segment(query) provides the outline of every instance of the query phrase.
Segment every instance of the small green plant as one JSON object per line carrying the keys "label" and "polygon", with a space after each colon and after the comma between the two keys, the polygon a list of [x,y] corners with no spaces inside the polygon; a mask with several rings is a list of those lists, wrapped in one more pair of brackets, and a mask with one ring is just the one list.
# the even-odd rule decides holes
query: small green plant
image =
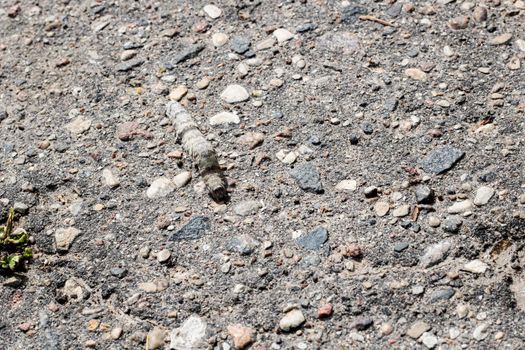
{"label": "small green plant", "polygon": [[32,250],[27,246],[29,239],[28,233],[24,230],[20,228],[13,231],[13,224],[15,212],[14,213],[14,208],[11,208],[8,216],[7,222],[5,226],[0,226],[0,271],[5,270],[14,271],[20,267],[22,261],[27,260],[32,257]]}

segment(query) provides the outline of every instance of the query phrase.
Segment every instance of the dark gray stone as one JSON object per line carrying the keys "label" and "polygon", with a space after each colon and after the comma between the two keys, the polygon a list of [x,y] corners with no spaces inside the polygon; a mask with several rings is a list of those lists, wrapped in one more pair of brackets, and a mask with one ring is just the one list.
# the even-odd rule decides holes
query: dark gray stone
{"label": "dark gray stone", "polygon": [[146,61],[142,58],[135,58],[119,64],[115,65],[115,70],[121,72],[126,72],[130,70],[143,64]]}
{"label": "dark gray stone", "polygon": [[394,251],[399,253],[405,250],[409,247],[409,243],[405,242],[399,242],[401,243],[397,243],[394,247]]}
{"label": "dark gray stone", "polygon": [[367,329],[371,326],[373,325],[373,320],[368,318],[358,318],[358,319],[351,323],[349,328],[351,329],[355,329],[359,331],[362,331]]}
{"label": "dark gray stone", "polygon": [[195,57],[205,48],[205,45],[201,44],[196,44],[183,49],[179,52],[173,56],[172,63],[174,64],[178,64]]}
{"label": "dark gray stone", "polygon": [[328,239],[328,233],[325,227],[318,227],[311,232],[305,235],[301,236],[296,240],[297,244],[306,249],[311,250],[319,250],[322,246]]}
{"label": "dark gray stone", "polygon": [[169,240],[172,241],[189,240],[193,240],[201,238],[206,232],[211,227],[209,218],[205,216],[196,216],[191,218],[189,222],[171,236]]}
{"label": "dark gray stone", "polygon": [[360,15],[365,15],[369,12],[366,8],[358,6],[354,6],[350,5],[345,7],[342,10],[342,22],[347,24],[351,24],[355,23]]}
{"label": "dark gray stone", "polygon": [[112,275],[116,277],[121,279],[122,278],[126,276],[128,272],[128,270],[123,268],[117,267],[116,268],[112,268],[110,271]]}
{"label": "dark gray stone", "polygon": [[427,186],[418,186],[415,191],[416,199],[417,203],[428,204],[433,202],[434,196],[433,190]]}
{"label": "dark gray stone", "polygon": [[369,135],[373,133],[373,125],[369,123],[363,123],[361,126],[362,131],[366,134]]}
{"label": "dark gray stone", "polygon": [[383,105],[386,111],[390,112],[394,112],[397,108],[398,106],[398,102],[397,98],[394,97],[386,99]]}
{"label": "dark gray stone", "polygon": [[260,243],[250,235],[241,235],[232,238],[227,241],[225,245],[227,250],[238,253],[242,255],[250,255],[256,248]]}
{"label": "dark gray stone", "polygon": [[296,32],[299,33],[303,33],[314,30],[318,27],[315,24],[311,23],[306,23],[304,24],[298,25],[296,28]]}
{"label": "dark gray stone", "polygon": [[0,105],[0,121],[1,121],[7,118],[8,114],[5,107]]}
{"label": "dark gray stone", "polygon": [[288,172],[296,181],[300,188],[308,192],[321,193],[323,192],[323,188],[322,184],[320,180],[320,176],[315,166],[309,163],[306,163],[298,165],[293,169]]}
{"label": "dark gray stone", "polygon": [[440,146],[432,151],[423,159],[419,163],[422,168],[427,172],[431,172],[436,174],[440,174],[445,172],[450,169],[463,157],[465,153],[461,150],[457,148],[450,146]]}
{"label": "dark gray stone", "polygon": [[463,222],[461,218],[457,216],[450,216],[452,217],[448,217],[442,222],[441,226],[445,232],[452,233],[457,233],[459,230]]}
{"label": "dark gray stone", "polygon": [[449,299],[455,294],[455,290],[451,288],[444,288],[446,289],[441,289],[436,291],[431,295],[430,300],[433,303],[444,300],[448,300]]}
{"label": "dark gray stone", "polygon": [[320,138],[316,135],[312,135],[309,139],[309,142],[313,145],[320,145],[321,143],[321,142]]}
{"label": "dark gray stone", "polygon": [[390,6],[386,12],[387,15],[393,18],[394,18],[399,16],[401,12],[403,4],[400,2],[398,2]]}
{"label": "dark gray stone", "polygon": [[251,45],[250,39],[246,37],[242,36],[237,36],[233,37],[230,43],[230,48],[235,52],[239,54],[243,54],[249,50]]}

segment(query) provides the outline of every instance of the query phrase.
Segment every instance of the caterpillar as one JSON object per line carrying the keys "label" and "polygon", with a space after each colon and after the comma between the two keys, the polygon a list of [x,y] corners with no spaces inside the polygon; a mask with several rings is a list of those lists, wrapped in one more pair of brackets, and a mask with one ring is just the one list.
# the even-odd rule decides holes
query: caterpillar
{"label": "caterpillar", "polygon": [[211,197],[216,201],[225,201],[227,198],[227,187],[222,175],[218,160],[217,153],[211,144],[199,130],[194,120],[182,105],[174,101],[169,101],[166,107],[166,115],[171,119],[176,130],[176,137],[181,143],[184,150],[191,156],[200,175],[202,176],[207,189]]}

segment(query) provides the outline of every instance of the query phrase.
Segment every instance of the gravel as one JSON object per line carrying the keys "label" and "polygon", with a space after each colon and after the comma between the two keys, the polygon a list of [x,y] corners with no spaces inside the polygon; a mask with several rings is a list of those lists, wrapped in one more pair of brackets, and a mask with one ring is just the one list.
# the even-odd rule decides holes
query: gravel
{"label": "gravel", "polygon": [[[0,131],[0,218],[4,224],[11,206],[15,208],[14,228],[27,230],[34,256],[19,272],[0,274],[1,305],[0,342],[6,349],[170,349],[322,349],[445,348],[516,349],[523,346],[525,330],[523,231],[525,220],[524,76],[525,46],[523,1],[164,1],[39,1],[4,2],[0,9]],[[175,102],[189,112],[194,124],[174,123],[166,115],[166,104]]]}

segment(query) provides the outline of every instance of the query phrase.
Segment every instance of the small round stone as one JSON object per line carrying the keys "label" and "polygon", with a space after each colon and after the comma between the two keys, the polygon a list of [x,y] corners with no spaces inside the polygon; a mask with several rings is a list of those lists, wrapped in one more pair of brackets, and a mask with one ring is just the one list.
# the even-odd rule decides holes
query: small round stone
{"label": "small round stone", "polygon": [[171,252],[167,249],[163,249],[157,253],[157,259],[160,263],[164,263],[168,261],[171,257]]}

